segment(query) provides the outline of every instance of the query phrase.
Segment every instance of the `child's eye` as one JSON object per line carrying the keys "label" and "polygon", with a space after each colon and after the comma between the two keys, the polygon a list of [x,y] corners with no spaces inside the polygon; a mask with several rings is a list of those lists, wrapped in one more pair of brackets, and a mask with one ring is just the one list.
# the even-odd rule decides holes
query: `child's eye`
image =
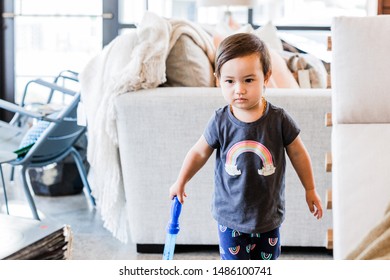
{"label": "child's eye", "polygon": [[229,79],[224,81],[227,83],[230,84],[234,83],[233,82],[233,80]]}
{"label": "child's eye", "polygon": [[254,79],[253,78],[249,78],[245,80],[246,83],[250,83],[254,81]]}

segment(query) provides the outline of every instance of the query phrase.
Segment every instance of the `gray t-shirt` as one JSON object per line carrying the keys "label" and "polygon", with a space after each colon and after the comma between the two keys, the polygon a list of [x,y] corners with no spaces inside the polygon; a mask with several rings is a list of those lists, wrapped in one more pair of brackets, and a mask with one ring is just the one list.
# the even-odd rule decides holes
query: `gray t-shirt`
{"label": "gray t-shirt", "polygon": [[204,132],[204,136],[208,144],[216,150],[215,185],[212,208],[212,214],[218,223],[233,229],[247,233],[260,233],[269,231],[281,225],[284,219],[285,209],[285,168],[286,164],[285,149],[298,135],[300,131],[297,125],[284,109],[274,106],[268,102],[266,110],[262,117],[253,123],[244,123],[234,117],[228,106],[217,110],[210,120]]}

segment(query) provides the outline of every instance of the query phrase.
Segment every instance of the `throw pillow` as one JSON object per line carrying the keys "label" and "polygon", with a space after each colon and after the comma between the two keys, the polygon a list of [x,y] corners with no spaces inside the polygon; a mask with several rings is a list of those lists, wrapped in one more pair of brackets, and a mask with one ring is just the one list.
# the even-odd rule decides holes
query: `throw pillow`
{"label": "throw pillow", "polygon": [[286,62],[283,58],[278,52],[271,48],[269,48],[269,52],[271,57],[272,67],[272,73],[267,85],[267,87],[274,88],[299,88],[299,85],[295,79],[293,75],[287,66]]}
{"label": "throw pillow", "polygon": [[14,151],[18,156],[18,157],[22,157],[25,156],[42,134],[50,124],[50,122],[44,121],[39,121],[29,129],[23,138],[19,146],[18,150]]}
{"label": "throw pillow", "polygon": [[204,51],[187,35],[181,35],[168,55],[166,62],[166,74],[167,82],[162,86],[175,87],[215,87],[215,79],[213,73],[213,66]]}
{"label": "throw pillow", "polygon": [[[18,156],[18,158],[23,157],[25,156],[42,134],[49,126],[51,122],[47,121],[40,120],[29,129],[24,136],[20,144],[18,149],[14,151]],[[55,118],[58,114],[58,112],[56,112],[49,115],[50,118]]]}
{"label": "throw pillow", "polygon": [[229,24],[222,22],[217,25],[216,31],[214,34],[214,45],[217,47],[223,39],[230,35],[237,33],[252,33],[258,36],[267,46],[269,50],[271,58],[272,66],[272,74],[267,84],[267,87],[274,88],[299,88],[299,85],[295,79],[291,72],[288,68],[286,62],[279,53],[279,50],[283,51],[282,43],[277,34],[277,29],[270,23],[267,24],[255,30],[253,30],[252,26],[248,24],[240,27],[241,28],[233,27]]}
{"label": "throw pillow", "polygon": [[218,48],[218,47],[222,40],[229,36],[230,35],[238,33],[249,33],[253,32],[253,27],[249,24],[244,25],[239,28],[233,28],[229,25],[226,24],[222,22],[217,25],[216,28],[215,32],[213,36],[213,42],[215,47]]}
{"label": "throw pillow", "polygon": [[269,22],[263,26],[260,27],[253,31],[253,34],[257,35],[263,42],[265,42],[268,47],[273,49],[277,51],[283,51],[283,46],[282,42],[278,36],[276,27],[270,22]]}
{"label": "throw pillow", "polygon": [[327,78],[328,74],[324,65],[321,60],[314,56],[310,54],[300,53],[294,53],[283,51],[281,54],[287,62],[287,65],[296,80],[299,82],[298,75],[299,70],[309,70],[310,88],[327,88]]}

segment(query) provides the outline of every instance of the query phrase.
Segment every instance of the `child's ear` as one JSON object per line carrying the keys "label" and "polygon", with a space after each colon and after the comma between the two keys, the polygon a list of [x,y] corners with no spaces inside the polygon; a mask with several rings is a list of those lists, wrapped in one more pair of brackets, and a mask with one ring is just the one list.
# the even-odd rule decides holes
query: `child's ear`
{"label": "child's ear", "polygon": [[267,85],[270,79],[272,73],[270,70],[264,78],[264,84]]}

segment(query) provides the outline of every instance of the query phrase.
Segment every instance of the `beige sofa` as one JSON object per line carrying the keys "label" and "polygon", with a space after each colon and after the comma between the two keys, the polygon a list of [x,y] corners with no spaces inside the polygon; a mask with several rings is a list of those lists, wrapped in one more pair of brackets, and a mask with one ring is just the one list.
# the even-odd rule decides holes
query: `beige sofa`
{"label": "beige sofa", "polygon": [[[165,228],[169,219],[170,209],[170,201],[168,195],[168,189],[175,180],[187,151],[201,135],[213,111],[225,104],[218,87],[161,87],[120,95],[114,99],[119,145],[119,149],[126,199],[126,203],[131,241],[139,245],[163,244],[165,240]],[[325,153],[330,150],[331,129],[324,126],[324,114],[331,111],[331,91],[327,89],[268,89],[266,95],[267,101],[285,108],[294,118],[302,128],[301,136],[311,156],[318,191],[323,201],[325,200],[325,190],[331,185],[331,175],[325,172],[324,161]],[[211,215],[210,208],[213,190],[214,154],[207,164],[191,181],[187,189],[188,197],[183,207],[180,222],[181,229],[177,239],[177,244],[208,245],[218,244],[218,238],[216,224]],[[324,218],[318,221],[310,213],[306,205],[303,187],[288,161],[286,184],[286,218],[281,230],[282,246],[302,246],[325,247],[326,232],[332,223],[332,216],[324,210]]]}
{"label": "beige sofa", "polygon": [[360,18],[339,17],[335,19],[332,27],[333,55],[332,72],[333,98],[332,102],[333,112],[332,145],[333,166],[332,171],[334,234],[334,259],[357,258],[385,258],[390,259],[390,245],[389,224],[385,222],[385,210],[390,206],[390,163],[389,159],[390,151],[389,143],[390,135],[390,97],[389,93],[390,83],[389,75],[390,71],[390,64],[388,52],[390,45],[390,15]]}
{"label": "beige sofa", "polygon": [[[169,218],[170,204],[168,197],[168,189],[175,180],[186,152],[200,136],[213,111],[224,104],[220,91],[215,85],[213,70],[215,49],[211,35],[197,24],[182,20],[162,18],[152,13],[146,13],[137,29],[117,37],[86,65],[85,69],[80,73],[81,91],[88,127],[88,160],[90,164],[89,178],[99,211],[105,226],[116,237],[124,242],[128,241],[128,227],[131,240],[137,244],[164,244],[165,228]],[[253,31],[266,42],[278,59],[273,60],[273,79],[289,89],[267,89],[267,97],[270,102],[286,108],[301,125],[303,138],[312,157],[318,190],[323,199],[330,184],[330,175],[324,172],[324,155],[330,148],[330,129],[324,127],[324,114],[331,109],[330,90],[318,89],[301,90],[282,57],[277,56],[282,50],[282,45],[275,31],[269,26]],[[178,244],[217,244],[216,226],[210,214],[211,199],[213,191],[213,158],[188,186],[188,198],[183,208],[181,219],[181,232],[177,240]],[[282,229],[282,244],[286,246],[324,246],[326,232],[331,223],[331,217],[325,213],[324,220],[316,221],[307,209],[303,187],[289,165],[287,172],[287,217]],[[277,40],[280,44],[274,44],[270,37]],[[318,79],[310,80],[318,83],[319,76],[312,75]],[[316,73],[324,72],[319,69]]]}

